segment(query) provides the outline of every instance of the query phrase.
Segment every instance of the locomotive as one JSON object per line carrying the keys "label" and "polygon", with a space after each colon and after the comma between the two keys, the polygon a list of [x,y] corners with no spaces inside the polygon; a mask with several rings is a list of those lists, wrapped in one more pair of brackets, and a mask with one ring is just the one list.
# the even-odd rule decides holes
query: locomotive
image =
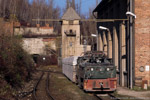
{"label": "locomotive", "polygon": [[91,51],[83,54],[82,56],[78,57],[73,57],[65,58],[63,61],[63,73],[72,81],[78,84],[78,86],[84,90],[89,92],[102,91],[115,91],[117,87],[116,69],[116,68],[112,62],[112,60],[107,58],[104,52],[100,51]]}
{"label": "locomotive", "polygon": [[116,67],[112,64],[112,60],[107,58],[104,53],[105,52],[100,52],[94,51],[96,52],[86,52],[83,56],[78,58],[77,63],[78,61],[78,64],[76,68],[77,76],[76,74],[77,80],[77,84],[78,82],[79,87],[84,87],[82,88],[86,91],[115,91],[116,89],[117,82],[116,73]]}

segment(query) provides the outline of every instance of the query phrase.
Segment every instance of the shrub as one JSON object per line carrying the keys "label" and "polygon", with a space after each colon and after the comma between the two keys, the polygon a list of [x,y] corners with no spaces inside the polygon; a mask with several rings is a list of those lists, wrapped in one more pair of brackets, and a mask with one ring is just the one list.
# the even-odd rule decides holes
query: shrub
{"label": "shrub", "polygon": [[0,29],[0,75],[3,76],[6,81],[11,85],[16,87],[17,86],[21,86],[22,81],[25,81],[29,79],[31,74],[30,74],[33,68],[33,61],[31,57],[22,47],[22,40],[21,36],[17,36],[5,35],[7,34],[3,31],[2,30],[4,29]]}

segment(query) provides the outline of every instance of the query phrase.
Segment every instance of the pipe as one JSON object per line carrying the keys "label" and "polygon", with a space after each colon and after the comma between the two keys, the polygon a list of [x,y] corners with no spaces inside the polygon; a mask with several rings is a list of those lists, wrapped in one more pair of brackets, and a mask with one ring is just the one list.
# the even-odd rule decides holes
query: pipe
{"label": "pipe", "polygon": [[[129,25],[130,27],[129,16],[127,16],[128,21],[127,22],[127,36],[126,34],[127,40],[126,39],[127,43],[127,49],[126,47],[127,55],[127,64],[126,62],[127,66],[127,70],[128,76],[127,74],[128,80],[127,79],[127,83],[128,81],[127,86],[130,87],[130,54],[129,50],[130,52],[129,46],[130,42],[129,41],[129,35],[130,29]],[[130,1],[131,0],[127,0],[127,6],[128,4],[129,6]],[[128,6],[127,7],[128,12],[130,8],[131,7]]]}
{"label": "pipe", "polygon": [[[133,38],[132,43],[133,44],[132,51],[132,57],[133,55],[132,62],[132,67],[133,65],[132,71],[133,69],[132,74],[132,80],[136,80],[135,79],[135,18],[133,18],[133,24],[132,22],[133,28],[133,32],[132,30],[133,34],[132,37],[133,35],[132,40]],[[135,12],[135,0],[133,0],[132,4],[132,8],[134,14]],[[132,87],[133,86],[135,85],[135,81],[133,81]]]}
{"label": "pipe", "polygon": [[110,54],[109,51],[110,47],[109,42],[110,41],[109,38],[110,38],[109,35],[110,34],[108,30],[107,33],[107,41],[106,39],[107,43],[107,52],[108,58],[110,58]]}
{"label": "pipe", "polygon": [[113,61],[113,65],[114,63],[116,66],[115,59],[115,53],[116,55],[115,50],[115,40],[116,42],[115,37],[115,29],[116,31],[115,27],[115,23],[114,22],[113,31],[113,41],[112,45],[113,49],[112,47],[113,56],[112,54]]}
{"label": "pipe", "polygon": [[123,21],[119,26],[120,33],[119,34],[120,41],[119,44],[120,42],[119,47],[119,63],[120,77],[120,85],[123,86],[123,81],[122,83],[123,77],[122,73],[123,74],[122,61],[122,33],[123,35],[122,31],[122,27]]}
{"label": "pipe", "polygon": [[96,48],[98,52],[99,50],[99,37],[98,30],[96,31],[97,35],[97,39],[96,37],[97,44],[97,48]]}
{"label": "pipe", "polygon": [[[130,87],[132,90],[133,86],[133,75],[132,71],[133,65],[132,67],[133,59],[132,61],[133,55],[133,49],[132,51],[133,43],[133,39],[132,41],[133,35],[133,18],[134,17],[130,16]],[[133,6],[132,8],[133,3],[133,0],[130,0],[130,12],[133,12]]]}

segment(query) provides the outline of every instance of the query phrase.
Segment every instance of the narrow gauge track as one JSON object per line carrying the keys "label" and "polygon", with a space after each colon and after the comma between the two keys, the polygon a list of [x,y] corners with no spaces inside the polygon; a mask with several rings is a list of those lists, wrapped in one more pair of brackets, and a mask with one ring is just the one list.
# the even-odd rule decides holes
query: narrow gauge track
{"label": "narrow gauge track", "polygon": [[100,100],[121,100],[119,99],[112,94],[108,93],[109,94],[95,94],[96,97]]}
{"label": "narrow gauge track", "polygon": [[47,94],[49,97],[50,98],[52,99],[50,100],[54,100],[54,99],[51,95],[49,89],[49,79],[50,73],[48,71],[46,82],[46,86],[47,86],[46,90]]}
{"label": "narrow gauge track", "polygon": [[58,71],[46,70],[38,70],[40,69],[36,70],[37,71],[47,72],[54,73],[62,74],[63,76],[63,73]]}
{"label": "narrow gauge track", "polygon": [[47,72],[47,77],[45,74],[46,72],[42,71],[42,73],[34,88],[33,91],[33,99],[36,100],[54,100],[54,99],[51,95],[49,89],[49,80],[50,72]]}

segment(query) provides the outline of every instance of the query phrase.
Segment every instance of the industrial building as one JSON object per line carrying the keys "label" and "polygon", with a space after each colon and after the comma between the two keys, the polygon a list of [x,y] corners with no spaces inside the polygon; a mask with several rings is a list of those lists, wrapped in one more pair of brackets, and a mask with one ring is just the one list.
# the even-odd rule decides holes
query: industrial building
{"label": "industrial building", "polygon": [[[118,85],[122,86],[132,88],[135,86],[142,86],[142,82],[146,82],[143,84],[150,86],[150,69],[149,71],[150,63],[150,8],[149,10],[150,4],[150,0],[102,0],[98,6],[94,9],[93,14],[97,19],[107,19],[105,22],[98,22],[97,24],[98,36],[97,40],[98,44],[97,46],[98,50],[105,51],[105,52],[108,56],[108,57],[113,59],[113,62],[117,68]],[[108,20],[108,19],[112,19],[112,21]]]}
{"label": "industrial building", "polygon": [[62,36],[62,58],[64,58],[72,56],[80,56],[83,52],[88,51],[92,50],[91,49],[91,46],[87,45],[81,45],[81,39],[80,26],[80,22],[81,18],[80,17],[75,10],[71,7],[69,8],[68,8],[66,12],[64,14],[62,18],[62,22],[61,20],[62,26],[61,30]]}

